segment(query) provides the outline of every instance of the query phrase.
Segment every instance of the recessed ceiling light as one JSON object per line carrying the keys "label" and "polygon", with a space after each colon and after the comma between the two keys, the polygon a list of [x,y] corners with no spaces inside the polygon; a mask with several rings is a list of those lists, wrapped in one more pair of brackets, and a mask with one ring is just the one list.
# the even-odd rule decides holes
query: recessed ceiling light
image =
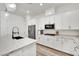
{"label": "recessed ceiling light", "polygon": [[43,3],[40,3],[40,6],[43,6]]}
{"label": "recessed ceiling light", "polygon": [[31,12],[28,10],[25,12],[28,14]]}
{"label": "recessed ceiling light", "polygon": [[9,13],[7,12],[6,11],[5,16],[9,16]]}
{"label": "recessed ceiling light", "polygon": [[16,4],[10,3],[6,5],[11,8],[16,8]]}

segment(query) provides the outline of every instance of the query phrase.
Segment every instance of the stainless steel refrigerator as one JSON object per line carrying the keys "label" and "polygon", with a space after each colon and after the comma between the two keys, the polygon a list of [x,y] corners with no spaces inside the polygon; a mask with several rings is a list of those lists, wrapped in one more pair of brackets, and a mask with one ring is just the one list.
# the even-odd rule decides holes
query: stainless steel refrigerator
{"label": "stainless steel refrigerator", "polygon": [[29,25],[28,28],[28,37],[34,39],[36,39],[36,25]]}

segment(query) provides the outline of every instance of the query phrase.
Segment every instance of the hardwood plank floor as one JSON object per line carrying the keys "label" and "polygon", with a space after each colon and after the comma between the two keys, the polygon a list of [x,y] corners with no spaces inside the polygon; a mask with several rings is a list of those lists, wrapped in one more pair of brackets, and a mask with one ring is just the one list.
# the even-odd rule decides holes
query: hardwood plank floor
{"label": "hardwood plank floor", "polygon": [[37,45],[37,56],[72,56],[72,55],[62,52],[59,51],[45,46],[38,44]]}

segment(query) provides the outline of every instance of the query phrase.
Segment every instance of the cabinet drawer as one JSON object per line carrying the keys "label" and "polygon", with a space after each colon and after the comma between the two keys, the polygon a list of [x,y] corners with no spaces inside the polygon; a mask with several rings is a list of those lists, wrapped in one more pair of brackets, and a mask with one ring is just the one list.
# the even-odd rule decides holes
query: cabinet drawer
{"label": "cabinet drawer", "polygon": [[32,44],[31,44],[23,48],[22,49],[22,56],[36,56],[36,44],[34,43]]}

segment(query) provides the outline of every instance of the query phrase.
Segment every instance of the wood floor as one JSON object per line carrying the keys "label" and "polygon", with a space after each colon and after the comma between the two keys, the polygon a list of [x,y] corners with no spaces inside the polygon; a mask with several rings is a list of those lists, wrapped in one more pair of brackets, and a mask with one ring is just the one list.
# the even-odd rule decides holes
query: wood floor
{"label": "wood floor", "polygon": [[38,44],[37,45],[37,56],[73,56],[71,55],[63,52],[57,51],[59,50],[52,49],[48,47]]}

